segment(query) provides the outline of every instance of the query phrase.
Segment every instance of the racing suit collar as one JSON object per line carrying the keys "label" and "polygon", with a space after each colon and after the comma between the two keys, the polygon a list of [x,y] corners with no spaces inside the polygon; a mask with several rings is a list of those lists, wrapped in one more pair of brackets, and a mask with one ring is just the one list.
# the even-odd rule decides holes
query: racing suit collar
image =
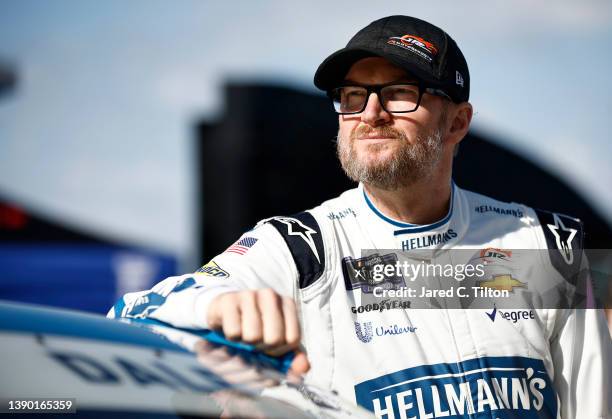
{"label": "racing suit collar", "polygon": [[368,217],[370,226],[380,231],[388,231],[390,235],[394,237],[396,245],[405,250],[409,250],[425,248],[430,249],[438,249],[451,247],[458,242],[468,229],[469,221],[469,205],[463,191],[452,182],[451,187],[451,198],[449,211],[443,218],[435,222],[423,225],[407,223],[392,219],[381,212],[369,198],[362,184],[359,185],[359,194],[362,204],[363,211]]}

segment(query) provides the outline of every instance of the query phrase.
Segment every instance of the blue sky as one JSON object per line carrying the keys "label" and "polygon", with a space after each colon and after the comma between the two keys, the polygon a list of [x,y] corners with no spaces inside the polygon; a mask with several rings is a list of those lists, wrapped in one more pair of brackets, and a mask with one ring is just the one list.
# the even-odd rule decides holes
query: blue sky
{"label": "blue sky", "polygon": [[194,247],[194,160],[191,154],[194,122],[222,112],[221,84],[228,79],[262,79],[313,91],[312,75],[323,58],[346,43],[351,34],[374,19],[391,14],[412,14],[445,28],[459,44],[467,58],[472,78],[471,101],[475,108],[474,127],[502,139],[504,145],[531,157],[580,190],[608,220],[612,221],[612,95],[612,82],[608,75],[612,66],[612,2],[606,1],[443,1],[413,2],[405,1],[367,2],[207,1],[107,0],[103,2],[90,0],[4,0],[0,9],[0,61],[16,65],[20,82],[14,94],[0,98],[0,190],[19,202],[98,234],[117,237],[169,251],[188,261]]}

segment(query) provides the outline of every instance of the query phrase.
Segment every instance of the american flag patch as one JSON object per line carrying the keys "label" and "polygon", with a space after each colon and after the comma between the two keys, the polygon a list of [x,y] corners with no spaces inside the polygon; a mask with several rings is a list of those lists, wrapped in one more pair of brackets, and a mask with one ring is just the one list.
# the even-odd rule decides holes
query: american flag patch
{"label": "american flag patch", "polygon": [[235,243],[226,250],[226,252],[236,253],[243,255],[259,240],[252,237],[244,237]]}

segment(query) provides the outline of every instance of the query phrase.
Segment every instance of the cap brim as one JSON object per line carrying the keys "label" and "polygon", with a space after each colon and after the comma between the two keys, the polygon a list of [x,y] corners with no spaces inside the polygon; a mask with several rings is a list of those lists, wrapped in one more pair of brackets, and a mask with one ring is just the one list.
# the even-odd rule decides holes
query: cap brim
{"label": "cap brim", "polygon": [[399,57],[391,54],[381,54],[380,50],[372,50],[365,48],[344,48],[337,51],[324,60],[318,68],[314,77],[314,83],[317,88],[326,91],[339,85],[344,79],[349,70],[354,63],[364,58],[371,57],[379,57],[384,58],[406,71],[413,76],[432,85],[437,84],[435,80],[431,80],[431,76],[409,61],[403,60]]}
{"label": "cap brim", "polygon": [[344,48],[337,51],[328,57],[321,63],[316,72],[314,78],[314,83],[317,88],[326,91],[342,82],[351,66],[357,61],[366,57],[379,56],[379,54],[366,49]]}

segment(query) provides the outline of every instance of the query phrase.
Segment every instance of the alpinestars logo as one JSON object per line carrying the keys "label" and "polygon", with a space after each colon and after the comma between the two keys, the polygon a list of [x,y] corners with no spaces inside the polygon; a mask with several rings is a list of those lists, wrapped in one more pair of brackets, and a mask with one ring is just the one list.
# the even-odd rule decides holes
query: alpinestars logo
{"label": "alpinestars logo", "polygon": [[557,247],[565,262],[570,266],[573,262],[573,256],[572,241],[577,232],[577,229],[568,228],[564,225],[558,214],[554,213],[553,217],[555,224],[547,224],[548,229],[552,232],[555,237]]}
{"label": "alpinestars logo", "polygon": [[300,221],[294,218],[286,217],[275,217],[274,219],[286,225],[287,227],[287,235],[297,236],[304,240],[316,258],[318,262],[320,262],[320,258],[316,248],[314,240],[312,236],[317,233],[315,230],[305,225]]}

